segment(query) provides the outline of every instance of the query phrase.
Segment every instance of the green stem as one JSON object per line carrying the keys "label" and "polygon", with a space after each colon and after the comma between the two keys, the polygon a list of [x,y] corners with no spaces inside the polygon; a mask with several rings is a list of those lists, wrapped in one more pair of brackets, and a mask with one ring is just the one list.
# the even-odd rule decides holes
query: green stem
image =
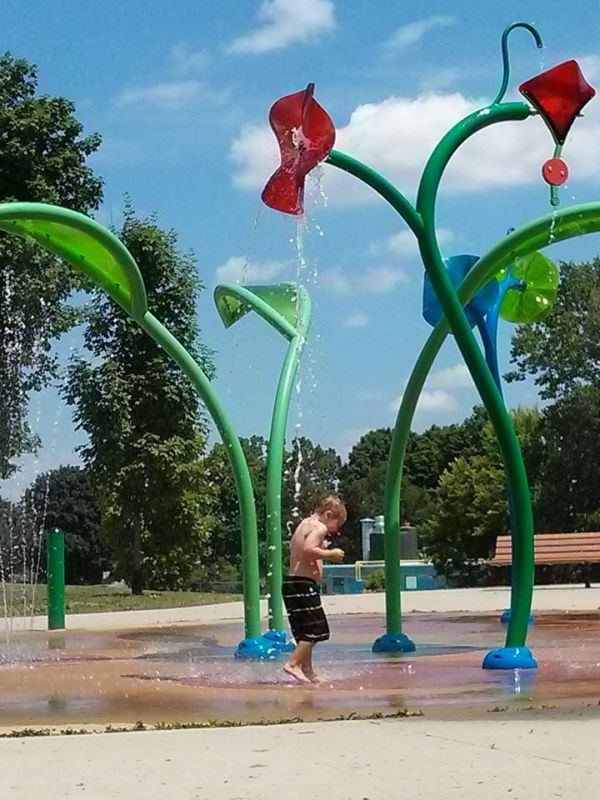
{"label": "green stem", "polygon": [[297,373],[304,335],[296,335],[290,342],[280,376],[274,405],[269,438],[267,460],[266,506],[267,524],[267,582],[269,594],[269,629],[277,631],[284,631],[284,621],[282,591],[283,567],[282,540],[282,478],[286,431],[292,390],[295,377]]}
{"label": "green stem", "polygon": [[140,322],[143,328],[167,353],[179,366],[188,377],[207,408],[221,436],[230,460],[239,500],[242,536],[242,564],[243,576],[245,636],[250,639],[261,635],[260,610],[260,596],[256,512],[251,479],[244,453],[232,424],[213,387],[201,368],[188,352],[162,324],[148,311]]}
{"label": "green stem", "polygon": [[[554,224],[553,241],[558,242],[577,236],[600,231],[600,201],[567,209],[536,220],[510,234],[478,261],[458,289],[459,300],[464,307],[483,286],[516,258],[549,245],[549,231]],[[399,512],[401,497],[401,483],[404,459],[417,402],[435,359],[450,330],[447,319],[442,317],[430,335],[416,362],[405,389],[394,427],[385,488],[385,513],[390,522],[390,530],[399,530]],[[399,621],[393,617],[388,619],[388,632],[400,632]],[[394,597],[390,604],[394,608]],[[514,602],[511,596],[511,607]]]}
{"label": "green stem", "polygon": [[511,32],[516,29],[523,29],[528,31],[534,38],[538,49],[543,49],[543,41],[538,31],[533,25],[523,22],[515,22],[507,27],[502,34],[501,43],[501,48],[503,67],[503,75],[500,88],[496,96],[492,102],[492,105],[499,104],[503,99],[507,89],[510,75],[510,63],[508,47],[508,38]]}
{"label": "green stem", "polygon": [[[400,491],[398,487],[398,502],[394,507],[394,499],[387,496],[387,487],[394,485],[389,473],[393,463],[391,456],[388,465],[388,479],[386,483],[386,495],[384,500],[385,514],[384,548],[385,554],[385,587],[387,631],[391,633],[401,633],[401,614],[400,527],[400,510],[399,499]],[[387,201],[401,216],[418,239],[424,234],[422,219],[413,206],[400,191],[375,170],[342,152],[332,151],[328,159],[329,163],[348,172],[371,187]],[[389,535],[391,530],[396,531],[396,535]]]}
{"label": "green stem", "polygon": [[354,158],[344,153],[334,150],[329,155],[327,162],[351,174],[372,188],[384,198],[400,215],[418,238],[423,232],[422,220],[414,207],[400,191],[376,171]]}
{"label": "green stem", "polygon": [[506,643],[507,648],[525,645],[532,597],[534,572],[533,521],[527,476],[518,440],[501,395],[487,366],[463,308],[445,268],[436,237],[435,224],[435,206],[440,180],[451,157],[462,143],[479,130],[500,121],[525,119],[532,113],[527,105],[520,103],[512,103],[486,108],[467,117],[450,130],[434,150],[423,172],[417,198],[417,208],[423,220],[425,231],[419,242],[422,259],[440,303],[488,413],[497,437],[504,461],[514,507],[513,552],[513,585],[511,614]]}

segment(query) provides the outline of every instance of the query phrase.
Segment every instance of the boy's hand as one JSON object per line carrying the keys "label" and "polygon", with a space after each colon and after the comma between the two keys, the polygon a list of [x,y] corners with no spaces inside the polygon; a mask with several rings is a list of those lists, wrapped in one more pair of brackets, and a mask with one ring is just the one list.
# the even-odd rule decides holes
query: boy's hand
{"label": "boy's hand", "polygon": [[339,548],[335,548],[335,549],[328,551],[327,559],[334,562],[341,563],[346,555],[343,550]]}

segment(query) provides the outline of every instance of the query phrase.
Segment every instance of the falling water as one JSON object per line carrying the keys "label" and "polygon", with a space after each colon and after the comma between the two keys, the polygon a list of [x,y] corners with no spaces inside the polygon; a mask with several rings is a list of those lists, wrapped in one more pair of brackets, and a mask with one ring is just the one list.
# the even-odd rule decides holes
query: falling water
{"label": "falling water", "polygon": [[556,238],[555,230],[556,228],[556,222],[557,210],[555,209],[552,213],[550,225],[549,229],[549,233],[548,244],[550,245],[554,243]]}
{"label": "falling water", "polygon": [[545,68],[545,66],[546,46],[542,45],[539,49],[538,47],[539,56],[540,72],[544,72]]}

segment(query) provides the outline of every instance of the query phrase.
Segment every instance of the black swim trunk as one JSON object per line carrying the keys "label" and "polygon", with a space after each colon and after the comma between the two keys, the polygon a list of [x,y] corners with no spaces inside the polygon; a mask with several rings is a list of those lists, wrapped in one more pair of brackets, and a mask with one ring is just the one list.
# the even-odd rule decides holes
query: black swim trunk
{"label": "black swim trunk", "polygon": [[293,636],[296,642],[303,641],[314,643],[328,640],[330,635],[329,626],[321,602],[319,585],[312,578],[297,576],[286,576],[283,581],[282,588],[283,596]]}

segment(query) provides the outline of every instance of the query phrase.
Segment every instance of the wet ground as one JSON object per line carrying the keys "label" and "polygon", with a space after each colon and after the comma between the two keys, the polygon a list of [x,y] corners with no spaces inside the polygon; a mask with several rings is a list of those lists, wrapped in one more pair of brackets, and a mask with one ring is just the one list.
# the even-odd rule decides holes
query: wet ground
{"label": "wet ground", "polygon": [[19,633],[0,645],[0,727],[105,725],[201,722],[311,720],[351,715],[392,714],[403,709],[443,719],[485,715],[493,711],[516,711],[547,707],[570,711],[600,707],[600,613],[538,614],[529,643],[541,667],[533,672],[501,672],[481,670],[481,661],[488,649],[502,645],[504,631],[496,615],[411,614],[405,630],[417,643],[417,653],[399,657],[374,656],[369,648],[382,629],[382,615],[346,615],[331,619],[334,640],[317,648],[315,665],[326,681],[321,687],[300,687],[281,672],[281,661],[260,664],[235,661],[232,657],[241,632],[239,624],[194,625],[116,632]]}

